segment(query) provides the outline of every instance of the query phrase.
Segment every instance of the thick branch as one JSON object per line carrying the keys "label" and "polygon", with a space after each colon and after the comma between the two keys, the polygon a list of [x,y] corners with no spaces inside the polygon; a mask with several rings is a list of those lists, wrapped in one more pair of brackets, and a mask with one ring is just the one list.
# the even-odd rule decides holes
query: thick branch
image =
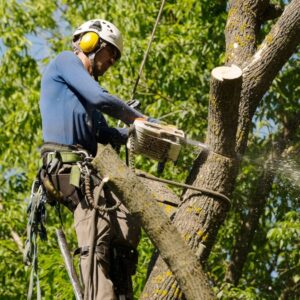
{"label": "thick branch", "polygon": [[[141,223],[148,235],[160,252],[162,257],[176,277],[186,298],[191,300],[198,299],[214,299],[213,293],[209,286],[208,281],[195,255],[192,251],[186,244],[176,229],[171,223],[167,216],[163,213],[155,201],[155,197],[144,185],[141,181],[119,158],[110,146],[103,147],[102,145],[98,145],[98,152],[96,157],[93,162],[94,167],[98,170],[101,175],[109,177],[108,185],[120,199],[129,210]],[[169,270],[164,276],[169,277],[173,275]]]}
{"label": "thick branch", "polygon": [[285,9],[283,13],[251,60],[243,70],[243,82],[239,118],[239,126],[237,134],[237,152],[243,154],[246,148],[247,140],[252,118],[257,107],[263,96],[269,88],[272,81],[286,62],[296,50],[300,42],[300,0],[293,0]]}
{"label": "thick branch", "polygon": [[244,65],[251,57],[255,53],[257,41],[257,35],[260,25],[260,18],[258,17],[260,13],[265,11],[269,4],[269,0],[232,0],[230,3],[229,10],[225,32],[226,42],[226,59],[228,63],[233,63],[239,66]]}

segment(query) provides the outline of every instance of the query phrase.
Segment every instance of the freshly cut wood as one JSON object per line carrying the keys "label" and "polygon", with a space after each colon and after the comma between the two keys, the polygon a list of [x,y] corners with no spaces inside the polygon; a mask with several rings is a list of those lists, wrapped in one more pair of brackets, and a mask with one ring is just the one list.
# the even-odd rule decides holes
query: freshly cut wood
{"label": "freshly cut wood", "polygon": [[212,74],[210,88],[209,120],[208,129],[208,138],[207,143],[213,151],[219,154],[230,157],[235,157],[235,152],[236,132],[237,126],[239,101],[240,97],[242,82],[242,71],[237,65],[233,65],[229,66],[222,66],[214,68],[211,74]]}
{"label": "freshly cut wood", "polygon": [[216,79],[220,81],[237,79],[241,77],[242,75],[242,71],[239,67],[235,65],[230,65],[232,66],[222,66],[214,68],[212,72],[212,76]]}

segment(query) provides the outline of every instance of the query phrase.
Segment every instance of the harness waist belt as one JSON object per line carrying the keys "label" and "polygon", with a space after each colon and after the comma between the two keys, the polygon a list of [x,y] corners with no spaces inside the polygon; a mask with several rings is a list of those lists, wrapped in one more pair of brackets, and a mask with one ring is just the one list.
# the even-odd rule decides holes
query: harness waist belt
{"label": "harness waist belt", "polygon": [[79,161],[82,161],[83,159],[82,155],[79,153],[70,152],[62,151],[62,152],[55,153],[57,152],[51,152],[47,154],[44,154],[42,158],[39,162],[39,167],[41,167],[44,165],[48,165],[52,161],[58,156],[61,162],[66,164],[68,163],[70,164],[75,163]]}
{"label": "harness waist belt", "polygon": [[61,160],[62,163],[75,163],[82,160],[82,155],[81,155],[78,153],[62,151],[63,152],[58,152],[58,154],[54,152],[51,152],[46,155],[46,164],[49,164],[53,159],[57,157],[57,154]]}
{"label": "harness waist belt", "polygon": [[90,152],[85,149],[80,145],[67,145],[48,142],[47,142],[42,145],[41,149],[41,153],[42,159],[40,162],[40,167],[43,165],[48,165],[52,160],[57,159],[63,163],[75,163],[81,161],[82,161],[87,157],[91,157],[91,156]]}

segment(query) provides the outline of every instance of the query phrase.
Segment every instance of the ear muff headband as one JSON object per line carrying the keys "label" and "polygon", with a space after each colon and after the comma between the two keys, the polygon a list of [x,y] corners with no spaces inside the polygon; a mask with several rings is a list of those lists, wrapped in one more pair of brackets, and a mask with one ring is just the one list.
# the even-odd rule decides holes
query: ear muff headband
{"label": "ear muff headband", "polygon": [[99,42],[99,37],[97,33],[93,32],[86,32],[82,37],[79,43],[79,46],[81,50],[85,53],[89,53],[93,51],[97,46]]}

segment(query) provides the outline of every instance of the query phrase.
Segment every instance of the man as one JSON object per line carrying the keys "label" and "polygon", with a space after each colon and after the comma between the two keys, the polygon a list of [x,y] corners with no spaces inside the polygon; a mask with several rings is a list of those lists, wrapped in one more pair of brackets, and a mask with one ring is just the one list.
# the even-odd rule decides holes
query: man
{"label": "man", "polygon": [[[89,247],[89,239],[92,227],[91,216],[95,199],[90,189],[98,185],[101,180],[95,173],[88,164],[88,158],[95,156],[98,142],[106,144],[110,143],[115,146],[126,143],[127,135],[127,129],[109,128],[102,113],[105,113],[128,124],[132,124],[137,117],[147,119],[144,115],[130,107],[116,97],[111,95],[100,86],[97,81],[98,77],[104,75],[108,68],[114,64],[122,55],[123,43],[120,31],[111,23],[105,20],[95,19],[87,22],[80,26],[73,34],[73,52],[65,51],[58,55],[48,66],[43,75],[41,86],[41,94],[40,105],[42,120],[44,144],[42,148],[42,154],[44,165],[42,179],[50,200],[61,202],[74,212],[74,222],[78,241],[82,276],[85,283],[87,276]],[[119,204],[115,196],[105,188],[105,196],[101,197],[100,203],[104,210],[99,211],[96,226],[95,256],[93,266],[88,295],[88,299],[116,299],[114,283],[125,273],[130,276],[134,271],[134,259],[140,231],[139,225],[134,223],[125,207]],[[122,294],[123,299],[132,299],[132,294],[130,290],[118,287],[118,294]],[[80,168],[81,174],[76,176]],[[86,164],[81,164],[85,160]],[[130,279],[127,286],[131,283]]]}

